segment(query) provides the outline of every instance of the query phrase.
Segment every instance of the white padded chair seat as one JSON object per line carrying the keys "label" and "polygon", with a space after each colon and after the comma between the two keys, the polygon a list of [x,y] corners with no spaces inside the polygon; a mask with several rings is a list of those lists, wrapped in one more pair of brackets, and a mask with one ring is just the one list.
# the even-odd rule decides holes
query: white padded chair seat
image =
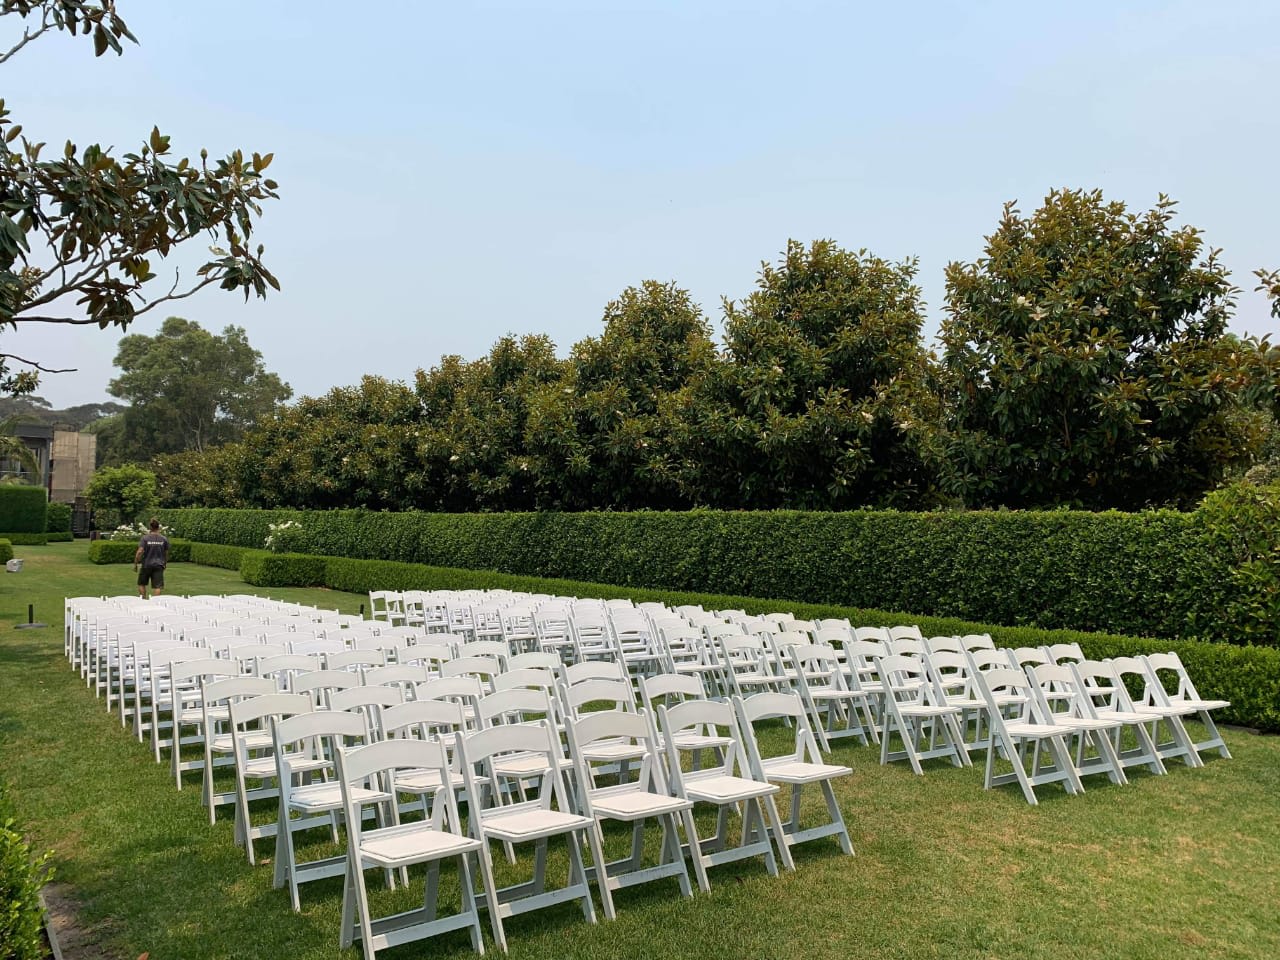
{"label": "white padded chair seat", "polygon": [[764,767],[765,776],[772,782],[795,784],[804,784],[816,782],[852,774],[851,768],[841,765],[819,764],[789,759],[784,759],[778,762],[766,761]]}
{"label": "white padded chair seat", "polygon": [[529,809],[508,813],[498,813],[484,816],[485,832],[499,839],[518,842],[590,826],[592,821],[588,818],[562,811],[539,809]]}
{"label": "white padded chair seat", "polygon": [[[536,776],[546,770],[546,760],[544,755],[537,753],[513,754],[495,758],[493,762],[494,773],[499,776],[519,778]],[[572,768],[572,761],[566,758],[561,758],[558,763],[559,767],[563,770],[568,770]]]}
{"label": "white padded chair seat", "polygon": [[426,859],[463,854],[480,849],[480,842],[471,838],[435,829],[420,823],[416,823],[365,831],[361,837],[360,847],[361,859],[376,866],[393,867],[413,864]]}
{"label": "white padded chair seat", "polygon": [[1014,738],[1040,739],[1071,734],[1076,728],[1062,724],[1053,725],[1006,721],[1004,725],[1007,732]]}
{"label": "white padded chair seat", "polygon": [[[254,732],[241,738],[243,743],[248,750],[259,750],[269,748],[274,744],[270,732]],[[231,734],[223,734],[214,737],[209,746],[214,752],[227,753],[233,753],[233,743]]]}
{"label": "white padded chair seat", "polygon": [[[342,794],[340,785],[336,782],[328,782],[301,786],[290,790],[290,804],[292,808],[305,811],[320,812],[342,808]],[[359,787],[352,787],[350,793],[358,804],[381,802],[390,799],[390,795],[380,791],[374,791]]]}
{"label": "white padded chair seat", "polygon": [[[440,774],[433,768],[413,771],[406,771],[397,776],[395,780],[395,787],[399,790],[409,793],[426,793],[441,789]],[[464,781],[463,776],[459,773],[451,771],[449,776],[451,787],[458,788],[463,787]]]}
{"label": "white padded chair seat", "polygon": [[691,808],[692,802],[639,790],[628,790],[624,792],[608,792],[592,795],[592,806],[597,814],[611,819],[630,821],[681,811]]}
{"label": "white padded chair seat", "polygon": [[685,793],[690,799],[720,804],[778,793],[780,788],[776,784],[762,783],[744,778],[726,775],[719,775],[696,779],[685,779]]}

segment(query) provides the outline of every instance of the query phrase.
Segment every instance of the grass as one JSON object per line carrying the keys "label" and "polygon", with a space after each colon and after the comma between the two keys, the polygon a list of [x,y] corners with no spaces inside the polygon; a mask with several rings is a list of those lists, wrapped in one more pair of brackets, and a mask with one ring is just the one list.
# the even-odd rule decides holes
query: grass
{"label": "grass", "polygon": [[[1082,798],[1045,787],[1039,808],[1028,807],[1014,786],[984,793],[980,771],[935,764],[919,779],[903,763],[881,768],[873,750],[839,741],[833,756],[856,770],[839,788],[857,857],[845,858],[831,840],[797,850],[797,872],[774,880],[753,862],[714,869],[711,892],[683,901],[670,881],[619,894],[619,920],[589,928],[574,905],[534,914],[507,923],[513,958],[625,957],[912,958],[1267,958],[1280,957],[1280,808],[1280,739],[1227,731],[1234,760],[1211,759],[1201,771],[1174,764],[1165,778],[1134,771],[1125,789],[1092,777]],[[269,864],[250,868],[234,843],[228,817],[209,827],[196,787],[175,791],[167,773],[82,684],[62,659],[62,597],[132,591],[130,567],[90,565],[84,542],[22,548],[26,568],[0,580],[0,778],[22,826],[37,847],[54,850],[59,894],[75,906],[81,957],[229,958],[359,956],[336,947],[342,882],[334,880],[304,886],[302,914],[291,913],[286,892],[272,889]],[[170,569],[171,590],[184,593],[254,593],[232,572],[183,564]],[[387,958],[472,956],[465,934],[427,945],[409,945],[379,954]],[[271,595],[355,612],[365,598],[326,590],[272,589]],[[30,602],[48,628],[15,631]]]}

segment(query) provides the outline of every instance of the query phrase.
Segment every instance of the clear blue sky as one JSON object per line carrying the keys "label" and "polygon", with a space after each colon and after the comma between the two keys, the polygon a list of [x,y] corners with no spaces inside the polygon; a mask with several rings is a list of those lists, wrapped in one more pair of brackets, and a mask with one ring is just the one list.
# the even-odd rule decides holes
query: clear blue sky
{"label": "clear blue sky", "polygon": [[[932,335],[942,314],[944,265],[978,257],[1006,199],[1032,210],[1053,186],[1095,188],[1144,210],[1163,192],[1179,201],[1180,221],[1201,227],[1243,287],[1235,330],[1258,335],[1275,328],[1250,273],[1258,266],[1279,267],[1280,4],[1239,0],[1156,2],[725,3],[707,2],[381,3],[119,0],[118,7],[141,44],[96,60],[85,39],[43,38],[4,68],[3,96],[28,136],[59,145],[67,138],[134,149],[157,123],[179,155],[272,150],[283,199],[267,206],[259,236],[284,290],[263,303],[210,290],[171,309],[214,330],[236,323],[298,394],[319,394],[369,373],[405,380],[450,352],[477,358],[503,333],[547,332],[561,348],[599,331],[603,306],[626,287],[652,277],[686,286],[718,328],[721,298],[750,293],[761,261],[776,258],[787,240],[824,238],[893,259],[918,256]],[[45,378],[40,393],[58,406],[104,399],[119,332],[77,328],[5,333],[5,349],[81,372]],[[139,320],[130,332],[154,333],[162,313]]]}

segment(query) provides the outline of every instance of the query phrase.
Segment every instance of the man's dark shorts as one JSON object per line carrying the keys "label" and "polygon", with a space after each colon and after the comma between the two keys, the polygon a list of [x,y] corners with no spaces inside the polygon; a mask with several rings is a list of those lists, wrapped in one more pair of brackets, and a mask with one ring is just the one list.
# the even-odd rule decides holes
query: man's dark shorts
{"label": "man's dark shorts", "polygon": [[164,567],[144,567],[140,569],[137,582],[138,586],[145,586],[149,584],[153,589],[162,589],[164,586]]}

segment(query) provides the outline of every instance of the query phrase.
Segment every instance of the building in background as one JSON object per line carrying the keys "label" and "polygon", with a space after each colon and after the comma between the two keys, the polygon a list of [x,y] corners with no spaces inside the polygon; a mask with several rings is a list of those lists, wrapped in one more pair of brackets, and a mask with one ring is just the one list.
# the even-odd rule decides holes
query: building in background
{"label": "building in background", "polygon": [[74,503],[86,487],[95,467],[97,435],[62,429],[43,424],[19,423],[9,431],[26,446],[38,466],[38,475],[33,473],[21,462],[11,459],[0,460],[0,479],[16,478],[23,482],[44,484],[52,501]]}

